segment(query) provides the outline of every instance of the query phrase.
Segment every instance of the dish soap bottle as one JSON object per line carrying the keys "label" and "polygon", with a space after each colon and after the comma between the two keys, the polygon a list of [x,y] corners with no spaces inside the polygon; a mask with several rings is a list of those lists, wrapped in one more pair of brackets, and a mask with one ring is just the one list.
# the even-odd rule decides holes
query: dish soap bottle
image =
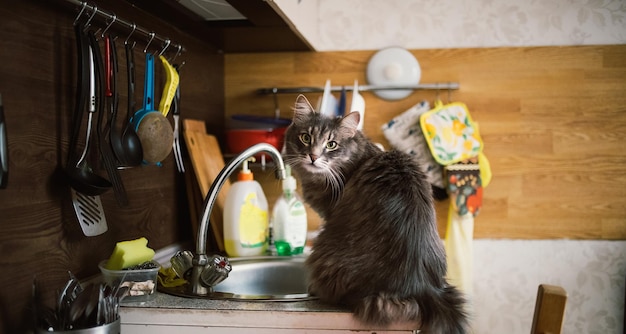
{"label": "dish soap bottle", "polygon": [[305,208],[296,191],[296,180],[291,174],[290,166],[286,166],[287,177],[282,181],[283,189],[283,194],[276,202],[273,208],[272,215],[272,222],[274,245],[277,255],[284,256],[302,254],[306,243],[307,229],[307,218]]}
{"label": "dish soap bottle", "polygon": [[267,235],[269,222],[268,209],[268,204],[264,193],[259,183],[253,179],[253,174],[248,167],[248,161],[254,161],[254,157],[243,162],[243,167],[238,176],[238,181],[232,184],[226,198],[224,206],[224,239],[225,249],[228,255],[232,257],[240,257],[264,255],[267,247]]}

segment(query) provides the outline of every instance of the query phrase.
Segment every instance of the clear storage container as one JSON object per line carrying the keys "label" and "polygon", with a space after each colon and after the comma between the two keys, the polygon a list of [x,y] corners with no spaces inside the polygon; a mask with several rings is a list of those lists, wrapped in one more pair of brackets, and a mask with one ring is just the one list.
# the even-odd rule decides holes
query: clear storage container
{"label": "clear storage container", "polygon": [[153,261],[157,267],[149,269],[140,269],[112,270],[106,269],[107,260],[103,260],[98,264],[102,274],[103,282],[112,287],[123,286],[129,286],[129,295],[122,300],[122,302],[141,302],[149,300],[156,290],[157,284],[157,278],[160,265]]}

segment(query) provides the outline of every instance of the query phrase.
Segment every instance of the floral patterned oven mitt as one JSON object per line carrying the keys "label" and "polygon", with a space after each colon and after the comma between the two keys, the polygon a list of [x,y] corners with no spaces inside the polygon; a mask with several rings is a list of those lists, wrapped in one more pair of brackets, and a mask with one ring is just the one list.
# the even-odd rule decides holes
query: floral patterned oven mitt
{"label": "floral patterned oven mitt", "polygon": [[444,105],[438,100],[435,104],[435,108],[421,115],[420,120],[420,124],[426,141],[434,159],[440,164],[445,166],[475,157],[482,152],[483,147],[483,143],[477,128],[473,121],[465,104],[457,102]]}

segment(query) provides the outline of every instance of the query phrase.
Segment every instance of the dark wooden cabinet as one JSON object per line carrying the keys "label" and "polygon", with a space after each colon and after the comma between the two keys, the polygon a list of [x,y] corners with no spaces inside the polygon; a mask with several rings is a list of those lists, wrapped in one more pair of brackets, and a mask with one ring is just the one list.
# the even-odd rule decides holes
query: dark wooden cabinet
{"label": "dark wooden cabinet", "polygon": [[251,52],[312,51],[311,45],[297,33],[289,23],[287,18],[283,17],[273,1],[255,0],[228,0],[226,1],[247,19],[235,20],[205,21],[197,14],[189,10],[177,1],[171,0],[126,0],[130,3],[168,22],[185,33],[210,43],[225,53]]}

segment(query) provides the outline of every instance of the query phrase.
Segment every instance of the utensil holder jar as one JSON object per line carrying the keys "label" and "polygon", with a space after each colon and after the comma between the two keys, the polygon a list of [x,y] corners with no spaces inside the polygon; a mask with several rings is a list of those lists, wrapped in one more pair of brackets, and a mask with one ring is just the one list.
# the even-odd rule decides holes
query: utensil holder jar
{"label": "utensil holder jar", "polygon": [[117,320],[111,323],[95,327],[87,328],[72,330],[50,331],[43,329],[37,329],[36,334],[54,333],[75,334],[121,334],[121,321],[119,317]]}

